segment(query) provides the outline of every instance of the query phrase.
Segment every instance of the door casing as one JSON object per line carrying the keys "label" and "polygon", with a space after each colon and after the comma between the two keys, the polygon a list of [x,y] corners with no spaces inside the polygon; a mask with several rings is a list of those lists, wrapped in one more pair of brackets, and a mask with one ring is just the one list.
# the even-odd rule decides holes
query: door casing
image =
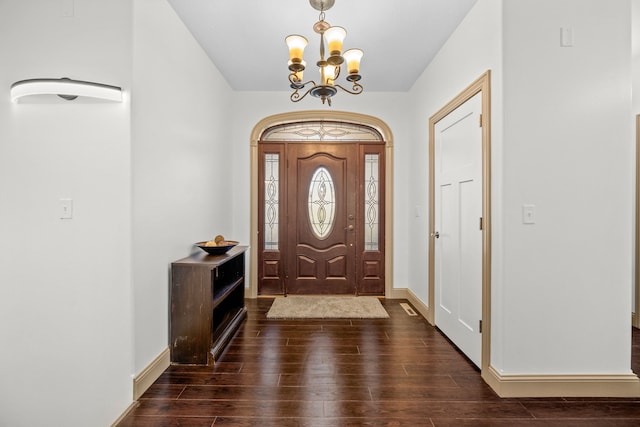
{"label": "door casing", "polygon": [[435,125],[446,116],[477,94],[482,93],[482,114],[481,118],[482,132],[482,177],[483,181],[482,198],[483,202],[482,213],[483,220],[482,251],[482,341],[481,372],[484,379],[490,365],[491,297],[491,131],[491,96],[490,89],[491,71],[488,70],[437,112],[429,120],[429,234],[429,259],[428,288],[429,308],[427,319],[431,325],[435,325],[435,243],[434,239],[435,227],[435,175],[434,171],[435,141]]}
{"label": "door casing", "polygon": [[636,134],[636,166],[635,217],[635,249],[634,278],[634,310],[632,310],[632,326],[640,329],[640,317],[638,312],[640,311],[640,115],[636,115],[636,126],[635,130]]}
{"label": "door casing", "polygon": [[385,220],[388,225],[385,229],[384,235],[385,243],[385,297],[390,298],[396,297],[393,288],[393,226],[393,191],[393,135],[390,128],[384,121],[372,116],[355,113],[331,110],[312,110],[286,113],[270,116],[263,119],[254,126],[250,140],[251,175],[250,180],[251,191],[250,210],[251,234],[250,238],[249,287],[246,292],[246,298],[258,298],[258,292],[258,233],[258,164],[259,160],[258,145],[262,135],[266,130],[275,126],[284,124],[325,121],[337,121],[359,125],[366,125],[378,131],[382,137],[385,145],[385,181],[384,185],[385,197]]}

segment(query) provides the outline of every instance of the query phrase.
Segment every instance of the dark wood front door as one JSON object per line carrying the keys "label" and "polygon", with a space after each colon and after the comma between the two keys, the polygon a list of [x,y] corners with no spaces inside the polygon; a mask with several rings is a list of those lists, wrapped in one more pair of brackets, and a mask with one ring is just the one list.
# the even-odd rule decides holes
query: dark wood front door
{"label": "dark wood front door", "polygon": [[[257,215],[258,219],[258,291],[259,295],[320,294],[384,295],[385,289],[385,166],[385,146],[382,140],[371,138],[361,141],[355,140],[334,142],[283,140],[261,140],[259,146]],[[336,129],[324,124],[315,128],[329,132]],[[339,130],[346,132],[353,129],[342,126]]]}
{"label": "dark wood front door", "polygon": [[287,155],[289,164],[287,172],[288,191],[287,200],[296,202],[288,205],[287,237],[288,269],[286,280],[286,292],[290,294],[356,294],[356,267],[359,261],[356,251],[356,228],[358,183],[357,182],[357,145],[353,144],[288,144]]}

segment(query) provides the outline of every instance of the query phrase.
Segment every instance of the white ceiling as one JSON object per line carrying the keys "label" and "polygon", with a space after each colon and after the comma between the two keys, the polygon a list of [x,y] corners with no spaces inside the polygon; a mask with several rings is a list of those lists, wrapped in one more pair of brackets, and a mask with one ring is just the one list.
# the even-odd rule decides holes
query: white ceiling
{"label": "white ceiling", "polygon": [[[305,74],[305,80],[318,78],[313,65],[319,58],[319,37],[312,28],[320,13],[311,7],[308,0],[169,0],[169,2],[234,90],[243,91],[276,91],[289,90],[287,65],[288,53],[284,40],[288,34],[301,34],[310,41],[305,51],[305,59],[308,65]],[[347,31],[343,49],[357,47],[364,51],[361,67],[362,83],[366,91],[408,91],[413,84],[477,0],[336,0],[335,5],[325,13],[325,20],[331,24],[344,27]]]}

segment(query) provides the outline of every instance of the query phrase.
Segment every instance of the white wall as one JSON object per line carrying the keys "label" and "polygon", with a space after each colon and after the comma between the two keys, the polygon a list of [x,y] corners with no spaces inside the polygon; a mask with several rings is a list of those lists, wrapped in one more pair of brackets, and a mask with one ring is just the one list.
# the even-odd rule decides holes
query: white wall
{"label": "white wall", "polygon": [[[110,425],[132,401],[132,379],[168,345],[168,274],[170,261],[189,255],[194,241],[232,232],[228,206],[232,198],[230,180],[229,109],[231,90],[165,1],[137,0],[132,4],[127,1],[76,0],[72,2],[28,1],[0,2],[0,50],[12,56],[0,69],[0,85],[5,88],[5,98],[0,107],[0,253],[6,261],[0,271],[0,337],[7,346],[0,357],[0,425],[25,426],[60,424],[67,426]],[[80,104],[63,101],[53,104],[10,104],[8,91],[11,83],[26,78],[62,76],[119,85],[125,88],[125,102],[116,104]],[[58,199],[74,199],[74,219],[59,220]],[[74,3],[74,17],[61,17],[61,4]]]}
{"label": "white wall", "polygon": [[[632,131],[630,55],[631,49],[630,4],[628,0],[609,2],[598,0],[504,1],[504,282],[494,284],[502,289],[504,322],[495,325],[495,331],[503,336],[499,369],[506,373],[630,373],[630,333],[633,221],[634,141]],[[522,225],[522,204],[536,204],[536,225]],[[574,47],[560,47],[560,27],[572,27],[574,34]]]}
{"label": "white wall", "polygon": [[[394,223],[389,225],[394,227],[394,288],[408,288],[410,267],[408,263],[409,249],[405,243],[409,238],[410,231],[406,222],[407,208],[411,205],[408,180],[409,172],[404,166],[410,162],[411,137],[409,131],[409,118],[406,113],[408,95],[404,93],[378,93],[366,92],[366,72],[361,82],[365,88],[365,92],[358,96],[340,93],[334,97],[332,108],[322,104],[320,100],[310,96],[297,103],[292,103],[289,99],[290,92],[240,92],[234,93],[231,125],[233,154],[232,162],[234,166],[233,181],[234,194],[233,207],[233,238],[248,243],[250,239],[250,137],[255,125],[262,119],[271,115],[293,111],[332,109],[360,113],[377,117],[386,122],[393,132],[394,142],[394,162],[395,166],[393,194],[394,202]],[[283,67],[283,85],[286,89],[286,67]]]}
{"label": "white wall", "polygon": [[404,220],[408,222],[412,230],[409,241],[411,273],[410,288],[424,303],[428,304],[428,244],[429,234],[428,197],[429,173],[428,168],[429,118],[489,69],[492,73],[492,188],[494,260],[494,276],[499,276],[500,256],[500,215],[501,195],[502,109],[502,2],[493,0],[479,0],[449,39],[410,91],[411,107],[412,152],[409,164],[410,176],[409,180],[412,197],[412,206]]}
{"label": "white wall", "polygon": [[213,238],[217,233],[232,237],[231,217],[232,182],[237,174],[228,159],[232,152],[229,127],[231,90],[220,74],[166,1],[136,0],[134,4],[133,94],[132,102],[133,222],[133,267],[135,334],[135,374],[140,373],[168,344],[168,307],[169,267],[171,262],[189,255],[192,250],[199,251],[192,243]]}
{"label": "white wall", "polygon": [[[631,20],[632,44],[631,46],[632,50],[632,114],[635,116],[640,115],[640,0],[631,0],[632,10]],[[636,298],[635,282],[632,291],[632,307],[634,313],[638,314],[638,309],[635,304]],[[635,267],[638,255],[635,251],[634,245],[634,261],[632,268],[635,279]],[[633,134],[636,139],[637,137],[635,130]],[[635,223],[634,225],[634,236],[635,234]],[[634,208],[634,215],[637,214]]]}
{"label": "white wall", "polygon": [[[75,17],[61,17],[61,2],[46,0],[0,1],[0,50],[3,56],[0,73],[0,256],[2,263],[0,270],[0,425],[13,427],[54,425],[77,426],[108,426],[131,402],[132,345],[130,235],[130,128],[128,103],[81,104],[63,101],[53,104],[11,104],[8,87],[18,79],[68,77],[122,86],[128,92],[130,88],[131,52],[131,9],[128,0],[75,0]],[[59,198],[73,198],[73,219],[59,220]]]}
{"label": "white wall", "polygon": [[[630,369],[630,340],[633,173],[634,150],[632,133],[630,55],[630,1],[608,2],[597,0],[530,0],[510,1],[480,0],[412,89],[414,144],[411,167],[415,195],[423,195],[414,201],[424,216],[411,218],[413,232],[411,244],[412,266],[424,265],[427,255],[427,169],[420,166],[428,159],[428,118],[488,68],[492,70],[492,295],[491,364],[503,374],[629,373]],[[427,302],[426,267],[412,270],[411,289]],[[537,225],[522,225],[522,204],[536,204]],[[572,26],[575,37],[574,48],[560,48],[560,27]]]}
{"label": "white wall", "polygon": [[633,106],[632,110],[634,115],[640,114],[640,0],[631,0],[632,9],[631,20],[632,24],[631,28],[632,36],[632,83],[633,87],[632,100]]}

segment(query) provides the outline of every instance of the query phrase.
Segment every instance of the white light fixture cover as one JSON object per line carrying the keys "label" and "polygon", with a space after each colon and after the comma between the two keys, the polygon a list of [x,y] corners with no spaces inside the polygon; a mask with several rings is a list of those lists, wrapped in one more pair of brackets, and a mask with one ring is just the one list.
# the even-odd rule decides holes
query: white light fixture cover
{"label": "white light fixture cover", "polygon": [[32,79],[17,81],[11,85],[11,98],[12,102],[17,102],[21,98],[36,95],[56,95],[68,100],[72,100],[76,97],[86,97],[115,102],[122,102],[122,90],[120,87],[98,83],[68,79],[67,78],[49,79],[41,78],[43,79]]}

